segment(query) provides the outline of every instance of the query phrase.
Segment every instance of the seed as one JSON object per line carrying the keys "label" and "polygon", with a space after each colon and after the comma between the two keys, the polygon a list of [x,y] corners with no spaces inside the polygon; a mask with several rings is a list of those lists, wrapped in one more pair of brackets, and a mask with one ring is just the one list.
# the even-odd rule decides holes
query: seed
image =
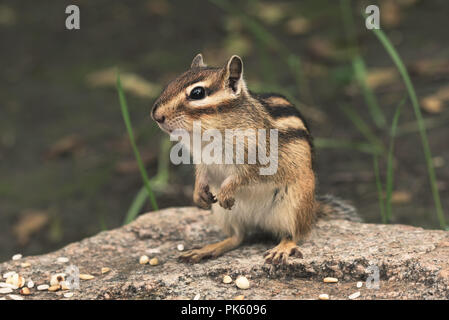
{"label": "seed", "polygon": [[94,276],[87,274],[80,274],[79,277],[81,280],[89,280],[94,279]]}
{"label": "seed", "polygon": [[28,289],[29,288],[33,288],[34,286],[34,282],[31,280],[29,280],[27,284]]}
{"label": "seed", "polygon": [[139,263],[143,265],[148,263],[149,261],[149,257],[145,255],[144,255],[140,257],[139,262]]}
{"label": "seed", "polygon": [[23,262],[25,263],[21,263],[21,267],[23,268],[27,268],[31,266],[31,263],[27,262]]}
{"label": "seed", "polygon": [[228,284],[232,282],[232,278],[230,276],[226,275],[223,277],[223,283]]}
{"label": "seed", "polygon": [[20,292],[21,295],[30,295],[31,293],[29,289],[30,288],[25,287],[21,289]]}
{"label": "seed", "polygon": [[236,279],[235,283],[237,287],[244,290],[249,288],[250,286],[249,282],[247,278],[243,276],[240,276]]}
{"label": "seed", "polygon": [[59,284],[61,285],[61,289],[64,290],[69,290],[70,288],[68,287],[66,282],[64,281],[63,281]]}
{"label": "seed", "polygon": [[101,267],[101,273],[103,274],[108,273],[111,269],[107,267],[103,267],[102,269]]}
{"label": "seed", "polygon": [[10,294],[9,297],[13,300],[24,300],[24,298],[18,295],[12,294]]}
{"label": "seed", "polygon": [[72,292],[68,292],[64,293],[64,295],[65,298],[69,298],[73,297],[74,293]]}
{"label": "seed", "polygon": [[320,300],[329,300],[329,295],[327,294],[320,294],[319,297]]}
{"label": "seed", "polygon": [[0,288],[0,294],[5,294],[12,293],[13,291],[13,289],[8,287],[3,287],[5,288]]}
{"label": "seed", "polygon": [[58,291],[61,287],[59,284],[58,285],[54,285],[49,287],[48,290],[49,291],[53,292]]}
{"label": "seed", "polygon": [[178,252],[179,251],[183,251],[184,249],[184,245],[182,244],[178,244],[177,247]]}
{"label": "seed", "polygon": [[8,278],[7,277],[6,283],[9,284],[10,284],[18,288],[20,288],[24,286],[25,284],[25,279],[21,276],[18,274],[16,273]]}
{"label": "seed", "polygon": [[155,266],[159,264],[159,262],[157,258],[155,258],[157,257],[153,258],[149,261],[150,265]]}
{"label": "seed", "polygon": [[58,257],[57,260],[58,263],[66,263],[70,260],[66,257]]}
{"label": "seed", "polygon": [[56,274],[51,276],[50,282],[50,286],[53,286],[58,285],[63,281],[65,280],[65,274],[61,273],[62,274]]}
{"label": "seed", "polygon": [[37,286],[37,290],[42,291],[47,290],[49,289],[49,285],[45,284]]}
{"label": "seed", "polygon": [[196,296],[192,299],[195,300],[199,300],[200,298],[200,294],[199,294],[195,295]]}
{"label": "seed", "polygon": [[22,254],[15,254],[12,258],[12,260],[20,260],[22,258]]}
{"label": "seed", "polygon": [[357,288],[361,288],[363,286],[363,282],[362,283],[361,281],[357,282],[357,286],[356,284]]}
{"label": "seed", "polygon": [[14,285],[8,283],[2,282],[0,282],[0,288],[10,288],[14,290],[19,288],[18,287]]}
{"label": "seed", "polygon": [[359,297],[360,296],[360,292],[358,292],[360,291],[356,292],[350,295],[348,298],[352,300],[353,299],[355,299]]}
{"label": "seed", "polygon": [[234,298],[233,300],[244,300],[244,295],[239,295],[235,297]]}
{"label": "seed", "polygon": [[336,278],[331,277],[327,277],[322,280],[326,283],[337,283],[338,281],[338,279]]}

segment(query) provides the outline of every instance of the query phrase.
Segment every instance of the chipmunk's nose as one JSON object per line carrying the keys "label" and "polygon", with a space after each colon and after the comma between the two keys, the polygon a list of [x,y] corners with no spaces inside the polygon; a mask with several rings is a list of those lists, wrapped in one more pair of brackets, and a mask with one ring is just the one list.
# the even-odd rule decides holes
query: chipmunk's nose
{"label": "chipmunk's nose", "polygon": [[162,115],[160,111],[158,113],[158,105],[155,105],[153,108],[151,115],[153,119],[157,122],[162,124],[165,120],[165,116],[163,115]]}

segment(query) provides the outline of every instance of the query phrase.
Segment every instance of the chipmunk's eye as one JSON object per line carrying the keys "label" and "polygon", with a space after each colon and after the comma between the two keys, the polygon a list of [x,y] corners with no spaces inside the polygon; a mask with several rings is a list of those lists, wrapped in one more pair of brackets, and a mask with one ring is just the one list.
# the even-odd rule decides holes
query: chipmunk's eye
{"label": "chipmunk's eye", "polygon": [[198,87],[193,88],[190,93],[189,97],[192,99],[196,100],[203,99],[205,97],[206,93],[204,87],[202,87],[198,86]]}

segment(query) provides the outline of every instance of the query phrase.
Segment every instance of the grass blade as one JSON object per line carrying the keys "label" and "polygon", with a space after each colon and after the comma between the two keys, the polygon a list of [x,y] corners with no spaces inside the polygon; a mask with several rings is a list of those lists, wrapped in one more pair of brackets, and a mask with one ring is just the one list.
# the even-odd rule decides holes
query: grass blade
{"label": "grass blade", "polygon": [[379,167],[378,158],[377,156],[374,156],[373,159],[374,170],[376,182],[376,185],[378,193],[379,205],[381,213],[381,218],[383,223],[388,223],[388,219],[385,213],[384,200],[384,194],[380,177]]}
{"label": "grass blade", "polygon": [[381,150],[381,152],[385,152],[385,148],[382,142],[372,131],[369,126],[359,115],[353,108],[347,105],[341,107],[346,116],[352,121],[354,125],[359,131],[376,149]]}
{"label": "grass blade", "polygon": [[386,185],[385,208],[385,212],[388,222],[391,221],[392,211],[392,207],[391,202],[393,190],[394,180],[394,168],[393,164],[394,156],[393,157],[394,149],[394,140],[396,136],[398,122],[400,115],[402,107],[406,100],[406,97],[404,97],[399,104],[396,110],[392,123],[390,134],[390,142],[389,151],[387,157],[387,172]]}
{"label": "grass blade", "polygon": [[143,181],[145,187],[151,203],[153,210],[158,210],[158,206],[153,192],[150,186],[149,178],[148,177],[135,141],[132,127],[128,109],[126,100],[121,83],[119,74],[117,71],[117,89],[121,108],[122,114],[126,127],[132,148],[134,152],[138,165]]}
{"label": "grass blade", "polygon": [[446,229],[446,225],[444,213],[441,202],[437,183],[435,171],[432,160],[432,156],[427,136],[426,129],[423,119],[418,99],[413,85],[409,76],[408,72],[399,55],[385,34],[381,29],[372,29],[372,30],[385,49],[388,53],[395,64],[403,80],[409,95],[414,111],[418,126],[422,144],[429,177],[431,189],[439,223],[442,229]]}

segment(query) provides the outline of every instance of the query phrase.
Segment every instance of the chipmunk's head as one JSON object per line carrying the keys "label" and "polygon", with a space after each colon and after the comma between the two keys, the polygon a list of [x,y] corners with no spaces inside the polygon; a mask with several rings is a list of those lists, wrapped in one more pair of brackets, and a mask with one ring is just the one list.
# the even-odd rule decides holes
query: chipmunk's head
{"label": "chipmunk's head", "polygon": [[151,114],[153,118],[163,130],[169,133],[176,129],[184,129],[191,132],[193,126],[193,122],[200,120],[203,128],[213,127],[214,122],[219,125],[220,120],[227,111],[231,111],[247,93],[247,89],[243,77],[243,64],[241,58],[235,55],[231,57],[227,63],[221,68],[208,67],[204,64],[202,55],[198,54],[193,60],[190,69],[179,76],[168,84],[154,104]]}

